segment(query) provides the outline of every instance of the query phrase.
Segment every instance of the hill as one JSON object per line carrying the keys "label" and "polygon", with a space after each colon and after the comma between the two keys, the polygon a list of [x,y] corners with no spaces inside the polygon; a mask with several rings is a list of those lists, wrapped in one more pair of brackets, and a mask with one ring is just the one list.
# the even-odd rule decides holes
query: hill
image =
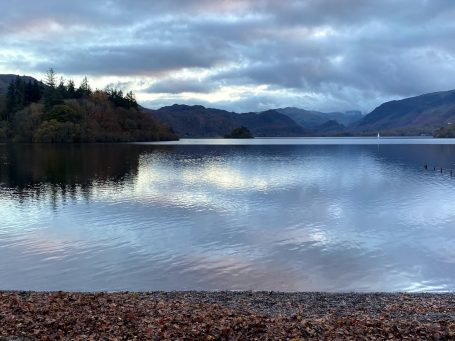
{"label": "hill", "polygon": [[347,126],[352,124],[360,120],[365,116],[359,111],[355,110],[352,110],[348,111],[340,112],[318,113],[330,121],[335,121],[342,125]]}
{"label": "hill", "polygon": [[420,134],[432,134],[435,130],[455,122],[455,90],[431,93],[404,99],[387,102],[379,106],[359,121],[353,124],[350,128],[353,132],[362,133],[374,133],[379,131],[391,134],[411,135]]}
{"label": "hill", "polygon": [[37,80],[32,77],[28,76],[20,76],[13,74],[0,74],[0,116],[6,109],[6,94],[9,86],[11,82],[12,82],[18,77],[19,77],[25,82],[23,83],[30,82],[34,82]]}
{"label": "hill", "polygon": [[287,116],[274,110],[271,110],[259,113],[247,113],[239,114],[218,109],[207,108],[200,106],[176,105],[168,106],[156,110],[146,109],[142,110],[170,127],[181,137],[222,137],[236,128],[243,126],[248,128],[254,136],[261,137],[303,136],[308,132]]}
{"label": "hill", "polygon": [[326,123],[330,121],[335,121],[342,125],[346,126],[351,124],[359,120],[363,117],[360,111],[332,112],[327,113],[323,112],[315,111],[311,111],[299,108],[293,107],[288,107],[284,108],[274,109],[281,113],[286,115],[292,119],[297,123],[303,127],[314,130],[319,131],[319,127]]}
{"label": "hill", "polygon": [[[18,75],[12,74],[0,74],[0,95],[3,95],[7,93],[7,90],[10,83],[15,80]],[[28,76],[19,76],[23,81],[28,82],[28,81],[32,82],[37,81],[35,78]]]}
{"label": "hill", "polygon": [[338,121],[334,120],[329,120],[315,129],[313,133],[316,136],[339,136],[347,134],[347,132],[345,126],[339,123]]}

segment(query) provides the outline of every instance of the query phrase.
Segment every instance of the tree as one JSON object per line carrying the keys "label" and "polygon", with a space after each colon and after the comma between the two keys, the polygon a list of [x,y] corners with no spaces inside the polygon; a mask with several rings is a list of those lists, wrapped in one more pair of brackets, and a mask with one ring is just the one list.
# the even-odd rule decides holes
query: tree
{"label": "tree", "polygon": [[241,126],[243,127],[236,128],[232,130],[230,134],[227,134],[223,137],[228,138],[253,138],[253,136],[249,129],[247,127]]}
{"label": "tree", "polygon": [[33,82],[29,80],[26,84],[25,89],[25,105],[29,105],[31,103],[38,102],[41,100],[42,94],[42,89],[38,82],[35,79]]}
{"label": "tree", "polygon": [[53,68],[50,68],[47,72],[45,76],[45,79],[44,83],[49,87],[55,89],[56,85],[56,74]]}
{"label": "tree", "polygon": [[25,103],[25,85],[22,79],[18,75],[10,84],[7,91],[6,100],[6,110],[5,119],[10,120],[15,112],[23,108]]}
{"label": "tree", "polygon": [[6,110],[4,115],[4,119],[6,120],[10,120],[12,116],[12,115],[16,110],[17,105],[16,100],[16,90],[15,83],[11,82],[8,87],[6,97]]}
{"label": "tree", "polygon": [[68,98],[67,94],[67,90],[65,85],[65,81],[63,77],[61,77],[59,83],[59,85],[57,87],[57,91],[58,95],[61,99],[65,99]]}
{"label": "tree", "polygon": [[55,71],[51,67],[46,74],[44,84],[45,82],[46,88],[44,94],[44,100],[45,108],[47,111],[51,109],[54,105],[61,104],[63,99],[58,90],[56,87],[56,76]]}
{"label": "tree", "polygon": [[10,120],[14,115],[18,111],[31,104],[35,102],[39,102],[42,96],[42,88],[36,80],[33,81],[29,80],[26,82],[23,77],[17,76],[9,85],[7,90],[6,99],[6,105],[5,111],[3,114],[3,119]]}
{"label": "tree", "polygon": [[128,104],[128,107],[131,108],[137,109],[138,107],[137,101],[136,101],[134,93],[131,91],[127,93],[126,98],[125,98]]}
{"label": "tree", "polygon": [[125,96],[121,90],[114,89],[109,87],[107,87],[105,91],[107,94],[109,99],[115,106],[122,107],[128,109],[132,108],[137,109],[138,105],[136,101],[135,97],[132,91],[128,92]]}
{"label": "tree", "polygon": [[76,91],[75,84],[73,80],[69,80],[66,87],[67,97],[70,98],[75,98],[76,96]]}
{"label": "tree", "polygon": [[92,92],[90,86],[88,82],[87,77],[84,77],[77,91],[77,93],[78,97],[89,96]]}
{"label": "tree", "polygon": [[61,104],[62,105],[57,105],[53,106],[53,108],[44,115],[44,120],[50,121],[51,120],[56,120],[60,122],[65,122],[69,121],[75,123],[80,121],[81,119],[81,114],[74,109],[67,105]]}

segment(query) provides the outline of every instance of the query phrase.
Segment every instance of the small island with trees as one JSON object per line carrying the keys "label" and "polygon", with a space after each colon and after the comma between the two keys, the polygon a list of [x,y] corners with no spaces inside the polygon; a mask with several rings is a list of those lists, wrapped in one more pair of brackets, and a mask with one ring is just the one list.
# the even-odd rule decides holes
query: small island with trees
{"label": "small island with trees", "polygon": [[1,112],[0,127],[0,141],[9,142],[117,142],[171,140],[178,139],[175,133],[168,127],[154,119],[149,115],[141,111],[132,92],[124,93],[120,90],[109,88],[92,91],[86,76],[77,89],[73,80],[66,81],[62,78],[58,81],[54,70],[50,69],[47,73],[43,82],[27,77],[18,76],[9,84]]}
{"label": "small island with trees", "polygon": [[230,133],[225,135],[224,138],[229,138],[244,139],[248,139],[255,138],[247,127],[242,126],[242,127],[237,128],[233,129]]}
{"label": "small island with trees", "polygon": [[455,125],[453,124],[449,124],[445,127],[442,127],[439,129],[433,132],[433,137],[438,138],[455,138]]}

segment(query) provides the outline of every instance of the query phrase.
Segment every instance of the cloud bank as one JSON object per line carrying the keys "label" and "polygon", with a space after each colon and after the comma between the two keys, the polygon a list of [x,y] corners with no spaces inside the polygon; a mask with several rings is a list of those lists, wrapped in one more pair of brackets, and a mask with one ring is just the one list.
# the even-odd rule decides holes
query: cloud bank
{"label": "cloud bank", "polygon": [[39,77],[51,66],[66,77],[80,78],[87,74],[98,87],[115,84],[136,92],[140,103],[153,107],[176,103],[202,104],[238,111],[257,111],[275,107],[292,106],[327,111],[357,109],[367,112],[384,101],[431,92],[455,88],[455,4],[450,0],[393,0],[375,1],[353,0],[229,0],[214,1],[176,0],[160,1],[128,0],[63,2],[55,0],[27,1],[1,1],[2,11],[0,18],[0,73],[30,74]]}

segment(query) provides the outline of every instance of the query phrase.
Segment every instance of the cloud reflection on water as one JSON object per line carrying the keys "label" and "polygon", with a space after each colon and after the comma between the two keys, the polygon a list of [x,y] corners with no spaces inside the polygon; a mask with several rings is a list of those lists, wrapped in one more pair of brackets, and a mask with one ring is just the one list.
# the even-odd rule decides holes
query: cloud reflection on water
{"label": "cloud reflection on water", "polygon": [[[390,146],[379,149],[374,146],[175,146],[108,145],[69,147],[0,147],[0,154],[8,160],[8,166],[0,170],[0,214],[5,217],[0,225],[0,271],[6,274],[2,288],[111,290],[194,289],[336,290],[454,290],[455,237],[454,182],[451,178],[423,170],[421,165],[426,160],[454,154],[455,150],[447,154],[447,146]],[[28,152],[25,169],[19,156],[22,151]],[[80,166],[67,167],[67,155]]]}

